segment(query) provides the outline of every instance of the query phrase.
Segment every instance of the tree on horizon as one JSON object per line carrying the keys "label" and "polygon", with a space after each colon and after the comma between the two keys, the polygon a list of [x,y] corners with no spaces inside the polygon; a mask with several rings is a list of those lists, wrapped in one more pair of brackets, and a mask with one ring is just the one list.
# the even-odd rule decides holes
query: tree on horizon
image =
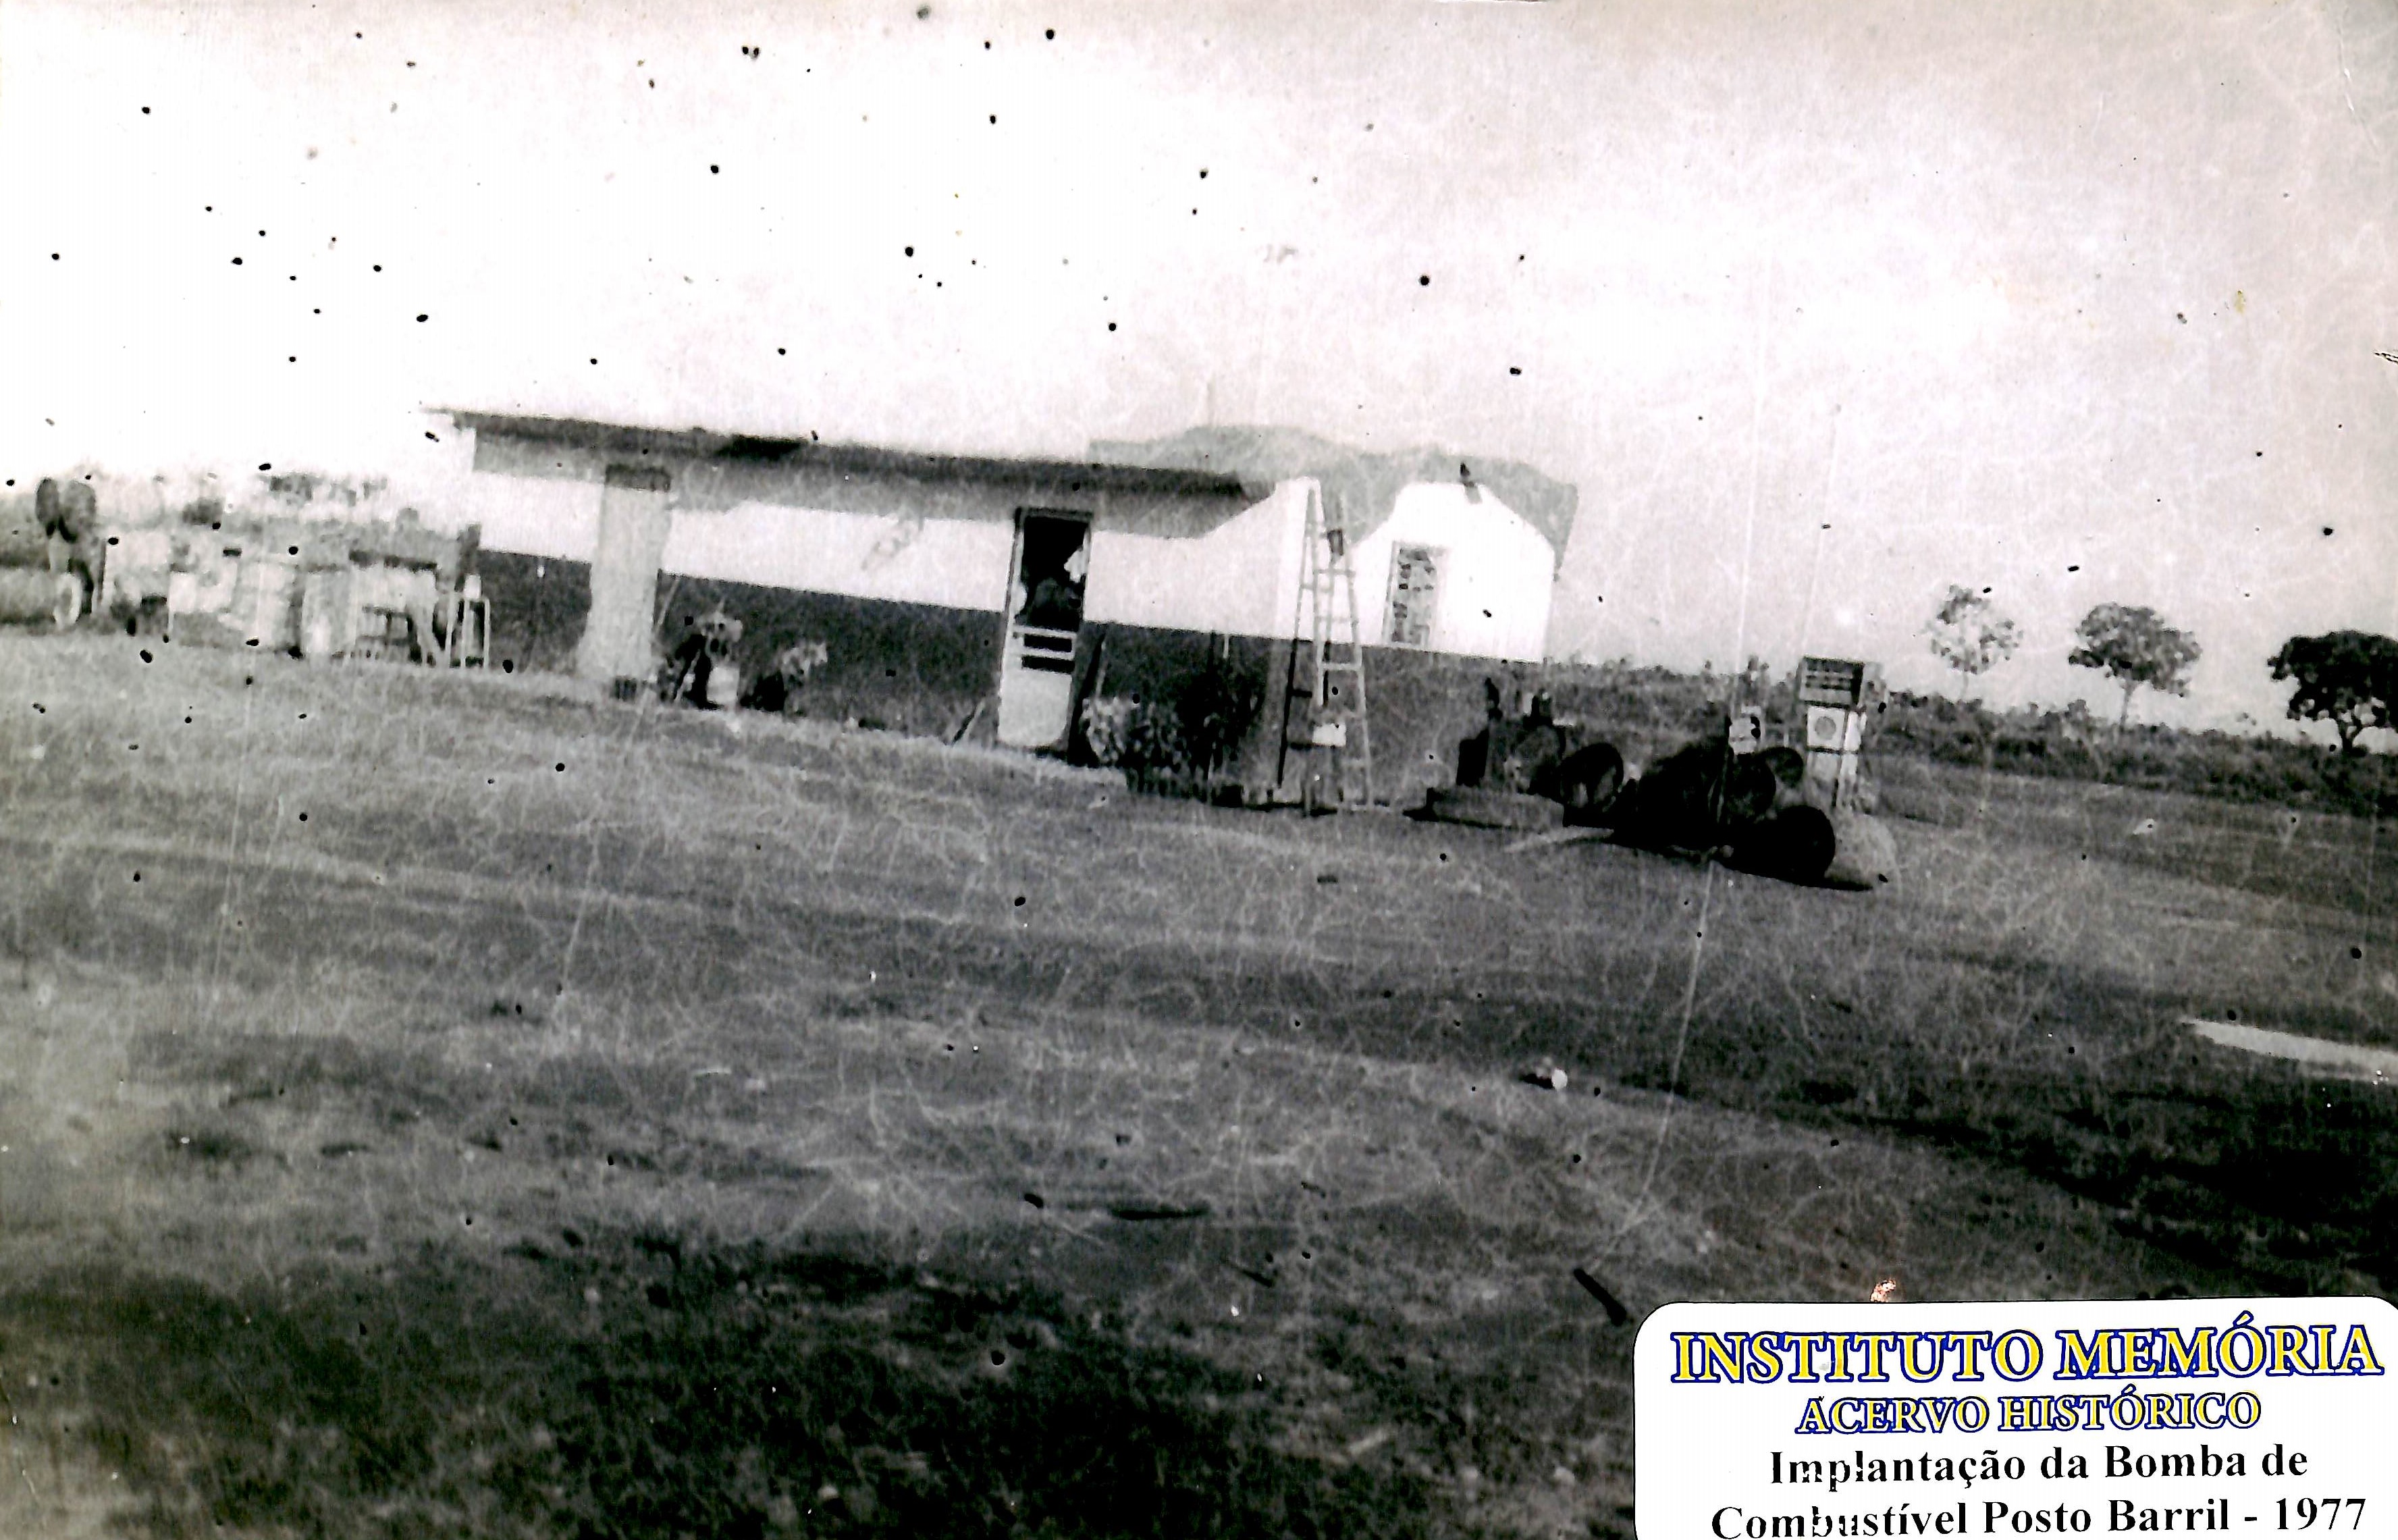
{"label": "tree on horizon", "polygon": [[2338,733],[2342,756],[2359,754],[2358,739],[2366,728],[2391,728],[2393,709],[2398,709],[2398,642],[2378,634],[2345,629],[2316,636],[2290,638],[2268,662],[2274,681],[2295,680],[2298,685],[2285,709],[2293,721],[2325,721]]}
{"label": "tree on horizon", "polygon": [[1924,628],[1932,653],[1960,675],[1958,702],[1965,705],[1974,679],[2010,658],[2019,644],[2019,630],[2014,621],[1999,614],[1984,589],[1978,592],[1964,586],[1951,584],[1945,600]]}
{"label": "tree on horizon", "polygon": [[2093,608],[2076,628],[2076,645],[2067,659],[2070,665],[2106,672],[2123,691],[2116,732],[2125,728],[2133,696],[2143,685],[2163,694],[2186,697],[2189,693],[2189,671],[2203,653],[2195,636],[2168,625],[2152,608],[2105,602]]}

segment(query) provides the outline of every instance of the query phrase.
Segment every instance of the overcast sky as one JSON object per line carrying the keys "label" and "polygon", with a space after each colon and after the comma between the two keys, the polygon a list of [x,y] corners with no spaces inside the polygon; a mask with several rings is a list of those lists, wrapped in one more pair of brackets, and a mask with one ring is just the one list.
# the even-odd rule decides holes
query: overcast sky
{"label": "overcast sky", "polygon": [[2262,660],[2288,634],[2348,627],[2398,632],[2398,6],[2030,3],[1103,5],[73,5],[0,0],[0,473],[24,480],[87,459],[136,474],[204,463],[385,473],[438,500],[451,465],[418,409],[445,404],[1003,453],[1079,454],[1092,439],[1165,436],[1201,421],[1288,423],[1371,448],[1425,444],[1525,461],[1580,487],[1583,512],[1559,586],[1551,652],[1686,666],[1810,650],[1884,659],[1899,683],[1939,682],[1920,628],[1950,581],[1987,588],[2028,640],[1986,686],[1997,699],[2112,702],[2106,682],[2063,665],[2072,621],[2102,600],[2157,606],[2207,647],[2181,721],[2281,717]]}

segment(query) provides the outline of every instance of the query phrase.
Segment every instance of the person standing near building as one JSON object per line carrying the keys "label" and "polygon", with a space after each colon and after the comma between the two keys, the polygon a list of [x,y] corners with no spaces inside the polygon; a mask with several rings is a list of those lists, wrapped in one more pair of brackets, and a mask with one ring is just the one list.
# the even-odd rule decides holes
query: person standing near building
{"label": "person standing near building", "polygon": [[713,709],[716,704],[710,681],[720,667],[728,666],[731,655],[743,634],[742,623],[727,615],[720,605],[699,618],[668,660],[668,679],[661,696],[668,702],[686,701],[701,709]]}

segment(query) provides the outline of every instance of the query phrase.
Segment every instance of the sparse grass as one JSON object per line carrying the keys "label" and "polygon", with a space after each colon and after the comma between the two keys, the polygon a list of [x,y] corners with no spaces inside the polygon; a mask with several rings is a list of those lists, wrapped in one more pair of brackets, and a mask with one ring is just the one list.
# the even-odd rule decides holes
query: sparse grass
{"label": "sparse grass", "polygon": [[2398,913],[2398,852],[2391,849],[2392,831],[2370,817],[2231,801],[2173,790],[2037,778],[1899,758],[1878,762],[1877,777],[1886,812],[1950,830],[2001,830],[2010,840],[2278,899],[2321,911],[2327,923],[2389,930],[2390,917]]}
{"label": "sparse grass", "polygon": [[[1380,817],[1308,820],[1130,797],[1112,777],[868,734],[587,702],[544,682],[340,669],[82,637],[0,640],[0,850],[23,879],[0,897],[0,1385],[43,1364],[59,1439],[137,1488],[130,1516],[157,1533],[512,1533],[1540,1532],[1628,1528],[1629,1339],[1568,1277],[1586,1259],[1637,1313],[1674,1297],[1857,1297],[1893,1272],[1912,1297],[2112,1294],[2173,1287],[2370,1287],[2390,1272],[2393,1122],[2385,1096],[2194,1045],[2172,1024],[2186,1010],[2376,1037],[2390,1019],[2391,937],[2355,878],[2330,877],[2230,817],[2173,811],[2164,837],[2122,835],[2080,792],[1933,769],[1893,790],[1906,881],[1878,898],[1800,890],[1597,845],[1509,854],[1504,837]],[[1571,1072],[1562,1095],[1516,1077],[1551,1061]]]}
{"label": "sparse grass", "polygon": [[141,1515],[159,1533],[208,1534],[220,1528],[401,1534],[754,1535],[785,1531],[911,1535],[1226,1534],[1265,1526],[1297,1535],[1399,1533],[1422,1506],[1424,1479],[1387,1467],[1332,1466],[1274,1448],[1263,1397],[1233,1372],[1186,1354],[1128,1346],[1123,1332],[1041,1290],[990,1290],[818,1253],[688,1247],[678,1237],[639,1233],[516,1245],[495,1258],[429,1246],[363,1278],[333,1267],[225,1291],[149,1276],[87,1272],[7,1299],[10,1318],[76,1365],[83,1437],[150,1499]]}

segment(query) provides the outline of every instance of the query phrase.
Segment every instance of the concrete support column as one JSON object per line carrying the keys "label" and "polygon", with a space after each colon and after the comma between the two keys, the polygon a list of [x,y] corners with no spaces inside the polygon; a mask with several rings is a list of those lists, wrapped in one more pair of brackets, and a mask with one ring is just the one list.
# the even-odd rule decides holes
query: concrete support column
{"label": "concrete support column", "polygon": [[590,573],[591,605],[576,655],[577,677],[602,683],[620,678],[649,679],[653,671],[656,590],[662,555],[671,520],[667,502],[670,478],[663,468],[611,465],[606,468],[595,552]]}

